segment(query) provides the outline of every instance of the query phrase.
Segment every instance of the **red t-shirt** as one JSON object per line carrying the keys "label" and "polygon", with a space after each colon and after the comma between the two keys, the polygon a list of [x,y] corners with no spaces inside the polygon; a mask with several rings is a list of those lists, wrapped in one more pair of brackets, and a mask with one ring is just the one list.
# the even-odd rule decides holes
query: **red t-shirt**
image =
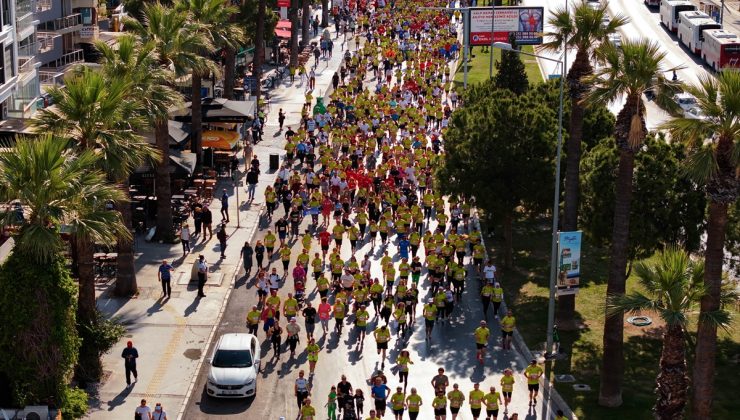
{"label": "red t-shirt", "polygon": [[323,245],[329,245],[331,238],[332,235],[327,231],[323,231],[319,234],[320,244]]}

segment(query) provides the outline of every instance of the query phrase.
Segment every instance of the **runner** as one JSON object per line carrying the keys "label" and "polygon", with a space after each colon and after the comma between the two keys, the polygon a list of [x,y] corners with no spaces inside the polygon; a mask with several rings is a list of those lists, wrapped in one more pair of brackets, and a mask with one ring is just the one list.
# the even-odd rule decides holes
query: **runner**
{"label": "runner", "polygon": [[255,335],[257,335],[257,332],[261,315],[261,313],[258,309],[259,306],[253,305],[251,311],[248,312],[246,318],[248,333]]}
{"label": "runner", "polygon": [[507,315],[502,318],[500,322],[501,326],[502,336],[502,346],[504,350],[511,350],[511,342],[516,322],[515,318],[510,308],[507,311]]}
{"label": "runner", "polygon": [[487,347],[488,339],[490,334],[490,330],[488,329],[486,321],[480,321],[480,325],[474,332],[476,343],[477,353],[476,357],[480,364],[484,363],[485,354],[485,350]]}
{"label": "runner", "polygon": [[[297,400],[298,408],[301,409],[305,402],[310,404],[310,400],[307,399],[310,392],[310,385],[309,381],[304,377],[305,373],[302,369],[299,372],[299,377],[295,380],[294,389],[294,393]],[[315,409],[313,414],[315,416]]]}
{"label": "runner", "polygon": [[438,368],[438,374],[432,378],[431,384],[435,390],[435,394],[442,393],[442,395],[445,395],[447,387],[449,386],[449,378],[443,373],[445,372],[444,368]]}
{"label": "runner", "polygon": [[404,349],[399,355],[396,360],[399,377],[399,381],[404,385],[404,393],[405,395],[408,384],[409,368],[408,364],[414,364],[410,357],[410,353]]}
{"label": "runner", "polygon": [[376,342],[377,350],[377,354],[381,356],[381,369],[383,368],[386,356],[386,352],[388,347],[388,343],[391,337],[391,334],[387,326],[388,325],[382,325],[375,330],[373,334]]}
{"label": "runner", "polygon": [[465,400],[464,394],[460,391],[457,382],[453,386],[453,390],[448,393],[447,397],[450,402],[450,409],[452,416],[452,420],[456,420],[460,410]]}
{"label": "runner", "polygon": [[411,389],[411,393],[406,399],[406,407],[407,405],[410,420],[416,420],[419,414],[420,408],[423,404],[422,399],[417,393],[417,389],[412,387]]}
{"label": "runner", "polygon": [[402,389],[400,386],[396,388],[396,392],[391,396],[391,405],[393,416],[395,420],[403,420],[403,415],[405,407],[405,395],[402,391]]}
{"label": "runner", "polygon": [[382,382],[380,378],[376,378],[371,390],[373,399],[374,399],[375,409],[379,417],[384,417],[385,413],[386,406],[386,402],[390,391],[390,388]]}
{"label": "runner", "polygon": [[434,409],[435,420],[446,420],[446,413],[447,399],[443,392],[437,392],[435,397],[432,402],[432,405]]}
{"label": "runner", "polygon": [[480,383],[474,383],[474,389],[469,392],[469,403],[471,407],[471,413],[474,420],[477,420],[479,417],[481,412],[483,399],[485,395],[483,391],[479,389]]}
{"label": "runner", "polygon": [[484,401],[486,405],[486,420],[496,420],[498,413],[499,409],[499,405],[501,402],[501,396],[496,390],[494,386],[490,386],[490,392],[484,396]]}
{"label": "runner", "polygon": [[437,307],[434,303],[434,299],[429,298],[423,309],[423,315],[425,319],[425,324],[426,340],[431,340],[431,336],[434,325],[437,315]]}
{"label": "runner", "polygon": [[536,403],[539,390],[539,378],[543,375],[544,371],[541,367],[537,365],[536,359],[532,359],[529,365],[524,371],[524,375],[527,379],[529,394],[529,405],[535,405]]}
{"label": "runner", "polygon": [[512,394],[515,381],[512,370],[508,368],[504,370],[504,376],[502,377],[500,382],[504,399],[505,408],[504,413],[506,414],[508,410],[508,406],[511,401]]}
{"label": "runner", "polygon": [[357,334],[357,345],[361,348],[364,344],[364,339],[366,334],[367,324],[370,317],[365,305],[363,304],[355,314],[355,323]]}
{"label": "runner", "polygon": [[311,406],[311,402],[310,398],[305,398],[303,405],[300,410],[301,420],[315,420],[316,412],[315,408]]}

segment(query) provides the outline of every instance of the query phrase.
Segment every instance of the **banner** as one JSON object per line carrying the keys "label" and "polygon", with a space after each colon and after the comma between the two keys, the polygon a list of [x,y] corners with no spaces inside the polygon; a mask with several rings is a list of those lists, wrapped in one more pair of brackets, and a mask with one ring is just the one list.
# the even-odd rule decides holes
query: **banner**
{"label": "banner", "polygon": [[290,0],[277,0],[277,7],[282,7],[289,8],[291,3]]}
{"label": "banner", "polygon": [[[543,29],[544,7],[495,7],[494,25],[494,42],[509,42],[509,34],[513,32],[518,45],[538,45],[543,43]],[[469,23],[467,27],[469,31],[469,46],[491,45],[492,8],[488,7],[469,8]]]}
{"label": "banner", "polygon": [[580,264],[582,235],[582,231],[576,231],[572,232],[558,232],[558,259],[557,296],[563,295],[576,294],[578,290],[580,281]]}

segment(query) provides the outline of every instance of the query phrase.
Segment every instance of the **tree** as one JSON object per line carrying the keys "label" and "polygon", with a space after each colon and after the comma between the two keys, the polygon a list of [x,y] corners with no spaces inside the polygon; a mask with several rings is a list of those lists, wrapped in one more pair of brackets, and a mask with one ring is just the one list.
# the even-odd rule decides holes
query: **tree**
{"label": "tree", "polygon": [[[699,186],[685,176],[681,164],[686,155],[686,147],[678,142],[667,143],[663,135],[648,135],[644,141],[643,152],[635,156],[635,177],[630,218],[629,251],[628,260],[647,258],[668,243],[681,243],[685,249],[691,252],[699,249],[701,237],[704,230],[704,217],[706,202]],[[582,210],[581,224],[590,242],[596,245],[607,247],[610,243],[615,202],[615,184],[619,161],[619,152],[612,138],[605,138],[585,155],[582,164]]]}
{"label": "tree", "polygon": [[300,6],[300,0],[291,0],[291,6],[289,10],[289,19],[291,23],[290,55],[290,67],[294,68],[298,68],[298,55],[299,51],[298,34],[299,29],[298,24],[298,10]]}
{"label": "tree", "polygon": [[[167,72],[157,65],[153,43],[141,44],[134,35],[127,34],[118,38],[115,48],[100,40],[94,44],[101,56],[101,70],[106,79],[127,81],[129,86],[125,93],[127,100],[132,101],[139,118],[143,117],[141,130],[151,130],[156,122],[151,116],[167,114],[168,109],[181,103],[180,95],[166,84]],[[132,296],[137,292],[138,286],[136,281],[132,241],[119,240],[115,292],[119,296]],[[131,206],[126,204],[117,206],[128,229],[133,230]],[[118,181],[122,190],[127,192],[129,188],[129,175],[122,174]],[[146,157],[154,163],[159,159],[159,154]]]}
{"label": "tree", "polygon": [[450,126],[445,137],[446,158],[443,165],[437,170],[436,177],[445,193],[463,194],[475,197],[477,206],[496,223],[503,223],[506,248],[504,253],[506,267],[512,266],[513,222],[519,212],[539,212],[549,204],[548,187],[552,185],[555,131],[551,128],[557,125],[556,111],[544,105],[546,103],[536,89],[519,96],[506,89],[496,89],[492,79],[471,87],[465,94],[465,106],[453,113]]}
{"label": "tree", "polygon": [[[595,47],[605,41],[608,35],[615,32],[621,26],[627,23],[628,19],[620,14],[614,17],[604,26],[602,22],[607,15],[608,2],[604,1],[598,8],[594,9],[585,1],[577,2],[570,11],[566,5],[555,9],[548,20],[549,26],[554,30],[546,35],[552,40],[542,45],[546,50],[559,51],[565,48],[569,51],[576,50],[576,57],[566,77],[571,108],[568,127],[568,134],[565,147],[566,156],[564,193],[565,193],[562,231],[578,231],[578,215],[580,188],[580,173],[581,143],[583,139],[589,139],[589,135],[584,135],[584,119],[587,106],[582,100],[589,89],[584,79],[594,74],[591,62]],[[566,325],[573,320],[575,309],[575,294],[558,297],[558,325]]]}
{"label": "tree", "polygon": [[[510,90],[517,95],[522,94],[529,88],[528,80],[524,65],[518,52],[514,51],[502,50],[501,60],[496,63],[497,72],[494,77],[496,87]],[[513,32],[509,37],[509,42],[513,50],[518,49]]]}
{"label": "tree", "polygon": [[701,119],[677,118],[664,124],[675,140],[686,143],[691,151],[687,163],[687,171],[693,179],[704,185],[709,201],[709,210],[706,245],[704,283],[708,293],[701,299],[701,310],[696,347],[696,357],[693,374],[692,418],[710,418],[717,348],[717,325],[713,318],[721,306],[722,269],[724,261],[725,234],[728,222],[728,208],[737,201],[738,191],[737,169],[738,165],[738,142],[740,138],[740,75],[735,72],[721,72],[715,77],[707,75],[700,77],[700,84],[686,87],[687,91],[697,98],[699,108],[707,118]]}
{"label": "tree", "polygon": [[307,46],[311,38],[310,34],[311,18],[311,6],[314,0],[301,0],[302,9],[301,40],[301,46],[303,47]]}
{"label": "tree", "polygon": [[[61,233],[62,229],[72,233],[74,240],[92,243],[113,243],[119,238],[127,238],[130,234],[124,227],[119,213],[106,209],[106,203],[124,201],[125,194],[106,181],[106,175],[96,168],[102,167],[98,151],[87,149],[75,152],[67,139],[53,137],[47,133],[37,140],[21,138],[14,146],[13,151],[0,154],[0,198],[5,202],[19,201],[28,211],[28,215],[15,238],[16,244],[10,258],[0,270],[0,299],[4,307],[15,307],[14,311],[1,311],[0,347],[3,353],[0,363],[0,370],[11,380],[15,400],[21,405],[46,401],[50,395],[59,402],[75,363],[80,343],[75,328],[75,313],[77,306],[76,288],[69,275],[62,253],[65,246]],[[15,216],[15,212],[7,212],[5,223]],[[89,299],[88,292],[80,290],[80,298]],[[78,319],[78,325],[86,321]]]}
{"label": "tree", "polygon": [[[141,38],[143,44],[153,43],[157,64],[160,68],[168,72],[171,78],[167,81],[170,86],[174,84],[174,78],[185,76],[195,67],[199,65],[201,59],[199,52],[212,49],[212,41],[198,29],[198,25],[189,21],[188,15],[157,3],[147,3],[143,9],[143,22],[131,19],[125,21],[128,28]],[[156,236],[163,241],[171,241],[174,237],[171,201],[171,191],[169,161],[169,145],[168,116],[167,112],[149,115],[154,121],[156,144],[162,155],[155,169],[157,205],[157,215]]]}
{"label": "tree", "polygon": [[[642,95],[648,90],[654,90],[656,104],[674,112],[677,107],[671,98],[680,88],[680,83],[669,81],[664,74],[674,69],[665,69],[663,65],[666,54],[656,42],[643,39],[631,39],[623,42],[620,49],[609,43],[604,43],[596,51],[596,59],[603,64],[588,81],[593,87],[586,99],[588,103],[604,105],[624,96],[626,102],[617,116],[614,137],[619,153],[619,162],[616,180],[614,216],[612,228],[611,257],[607,288],[607,295],[624,295],[629,251],[630,218],[632,199],[635,154],[640,151],[646,135],[645,110]],[[599,399],[599,404],[610,407],[616,407],[622,404],[621,387],[624,369],[623,346],[623,320],[621,316],[612,316],[606,319],[603,338],[604,352]]]}
{"label": "tree", "polygon": [[[262,75],[262,67],[264,63],[265,49],[265,30],[266,8],[266,0],[258,0],[258,4],[257,25],[255,37],[255,54],[253,64],[253,75],[256,80],[260,82]],[[256,98],[256,102],[259,108],[261,92],[261,83],[257,82],[256,85],[256,90],[255,94]]]}
{"label": "tree", "polygon": [[[646,312],[658,315],[666,324],[660,361],[660,371],[656,379],[656,388],[657,400],[653,410],[656,420],[671,420],[684,417],[684,409],[687,402],[689,379],[688,381],[684,344],[687,337],[688,315],[694,311],[707,291],[702,281],[704,274],[704,263],[692,261],[687,252],[676,247],[670,247],[656,255],[656,262],[644,261],[635,264],[635,274],[644,292],[636,291],[626,295],[609,295],[607,299],[607,315],[621,316],[624,311],[639,314]],[[711,322],[717,327],[726,327],[729,323],[729,313],[720,310],[707,322]]]}
{"label": "tree", "polygon": [[210,58],[217,50],[228,47],[235,49],[244,41],[245,37],[239,26],[231,22],[231,17],[239,10],[232,6],[225,0],[180,0],[175,3],[175,10],[188,14],[190,22],[194,24],[197,31],[210,42],[200,53],[200,59],[191,64],[191,151],[196,154],[198,164],[202,164],[203,159],[202,136],[202,79],[212,74],[219,75],[221,71],[219,66]]}
{"label": "tree", "polygon": [[321,0],[322,8],[322,13],[321,28],[325,28],[329,26],[329,0]]}

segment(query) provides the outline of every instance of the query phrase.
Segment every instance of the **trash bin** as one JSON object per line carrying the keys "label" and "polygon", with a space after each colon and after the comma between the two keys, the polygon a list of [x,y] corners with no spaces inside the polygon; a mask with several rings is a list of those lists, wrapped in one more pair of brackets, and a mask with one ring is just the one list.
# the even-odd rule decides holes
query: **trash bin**
{"label": "trash bin", "polygon": [[269,159],[269,170],[272,171],[277,171],[279,167],[279,155],[277,154],[270,154]]}

